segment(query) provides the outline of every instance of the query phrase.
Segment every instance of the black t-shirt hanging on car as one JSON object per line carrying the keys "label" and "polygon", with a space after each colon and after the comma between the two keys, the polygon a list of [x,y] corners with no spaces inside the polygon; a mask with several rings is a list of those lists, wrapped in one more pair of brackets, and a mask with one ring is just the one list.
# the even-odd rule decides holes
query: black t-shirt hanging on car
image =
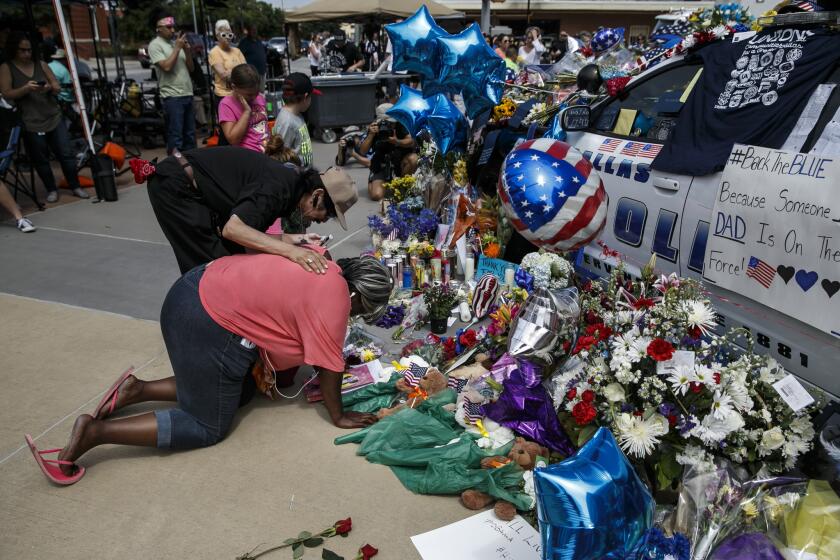
{"label": "black t-shirt hanging on car", "polygon": [[695,55],[703,60],[703,73],[682,110],[672,136],[652,163],[654,170],[699,176],[722,170],[734,143],[759,145],[771,148],[781,147],[797,121],[815,87],[826,79],[840,55],[840,36],[822,29],[772,28],[751,36],[741,34],[704,46]]}

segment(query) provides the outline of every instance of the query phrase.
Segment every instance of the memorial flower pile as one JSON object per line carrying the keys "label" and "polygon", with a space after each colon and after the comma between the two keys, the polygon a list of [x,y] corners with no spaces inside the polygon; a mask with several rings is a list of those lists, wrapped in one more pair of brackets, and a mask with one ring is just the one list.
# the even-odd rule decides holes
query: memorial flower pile
{"label": "memorial flower pile", "polygon": [[813,406],[794,412],[772,385],[786,375],[782,367],[769,356],[737,352],[733,342],[736,332],[722,337],[714,333],[715,311],[697,283],[674,275],[654,278],[648,273],[639,281],[627,280],[619,266],[606,284],[587,283],[581,296],[582,330],[572,353],[575,357],[558,380],[554,398],[568,427],[581,433],[591,433],[596,425],[608,425],[628,457],[649,463],[663,488],[681,475],[683,465],[705,465],[711,470],[714,456],[721,456],[755,471],[763,464],[774,474],[792,468],[797,458],[811,449],[814,431],[810,416]]}

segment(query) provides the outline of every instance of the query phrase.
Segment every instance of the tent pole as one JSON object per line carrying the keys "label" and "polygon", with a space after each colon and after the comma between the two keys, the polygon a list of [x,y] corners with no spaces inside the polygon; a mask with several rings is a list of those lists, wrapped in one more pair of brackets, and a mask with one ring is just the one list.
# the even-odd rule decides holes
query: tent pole
{"label": "tent pole", "polygon": [[209,32],[205,10],[204,0],[199,0],[199,16],[203,24],[204,28],[203,38],[205,50],[205,68],[208,81],[207,85],[210,103],[210,124],[209,129],[211,137],[216,125],[216,101],[212,83],[213,77],[209,61]]}
{"label": "tent pole", "polygon": [[481,5],[480,27],[483,33],[490,33],[490,0],[482,0]]}
{"label": "tent pole", "polygon": [[68,30],[60,0],[52,0],[53,5],[56,16],[59,29],[64,44],[73,87],[77,103],[79,107],[82,126],[87,143],[92,155],[95,154],[95,149],[91,130],[88,118],[87,111],[76,64],[76,57],[72,47],[71,41],[72,37]]}

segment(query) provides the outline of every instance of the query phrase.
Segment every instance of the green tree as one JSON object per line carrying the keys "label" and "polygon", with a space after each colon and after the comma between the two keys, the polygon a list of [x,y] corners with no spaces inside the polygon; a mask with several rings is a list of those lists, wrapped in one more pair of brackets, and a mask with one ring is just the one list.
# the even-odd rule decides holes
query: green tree
{"label": "green tree", "polygon": [[[124,44],[133,46],[150,40],[155,35],[154,18],[164,11],[174,16],[179,23],[189,24],[193,21],[192,12],[192,0],[154,0],[150,1],[124,0],[123,15],[119,23],[119,28]],[[284,21],[283,11],[265,2],[258,0],[205,0],[205,14],[212,32],[212,27],[217,19],[227,19],[236,33],[241,33],[243,24],[249,21],[254,22],[263,38],[282,34]]]}

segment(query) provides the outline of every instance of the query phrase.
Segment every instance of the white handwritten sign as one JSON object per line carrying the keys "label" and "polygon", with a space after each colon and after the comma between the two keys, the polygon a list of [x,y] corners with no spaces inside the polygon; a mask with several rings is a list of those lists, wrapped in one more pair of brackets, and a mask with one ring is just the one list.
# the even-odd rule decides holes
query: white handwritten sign
{"label": "white handwritten sign", "polygon": [[840,161],[831,157],[785,152],[773,149],[735,144],[731,153],[716,196],[705,257],[704,277],[707,281],[746,296],[840,338],[840,203]]}
{"label": "white handwritten sign", "polygon": [[410,538],[423,560],[541,560],[541,544],[539,532],[518,515],[510,522],[499,520],[491,509],[455,523]]}

